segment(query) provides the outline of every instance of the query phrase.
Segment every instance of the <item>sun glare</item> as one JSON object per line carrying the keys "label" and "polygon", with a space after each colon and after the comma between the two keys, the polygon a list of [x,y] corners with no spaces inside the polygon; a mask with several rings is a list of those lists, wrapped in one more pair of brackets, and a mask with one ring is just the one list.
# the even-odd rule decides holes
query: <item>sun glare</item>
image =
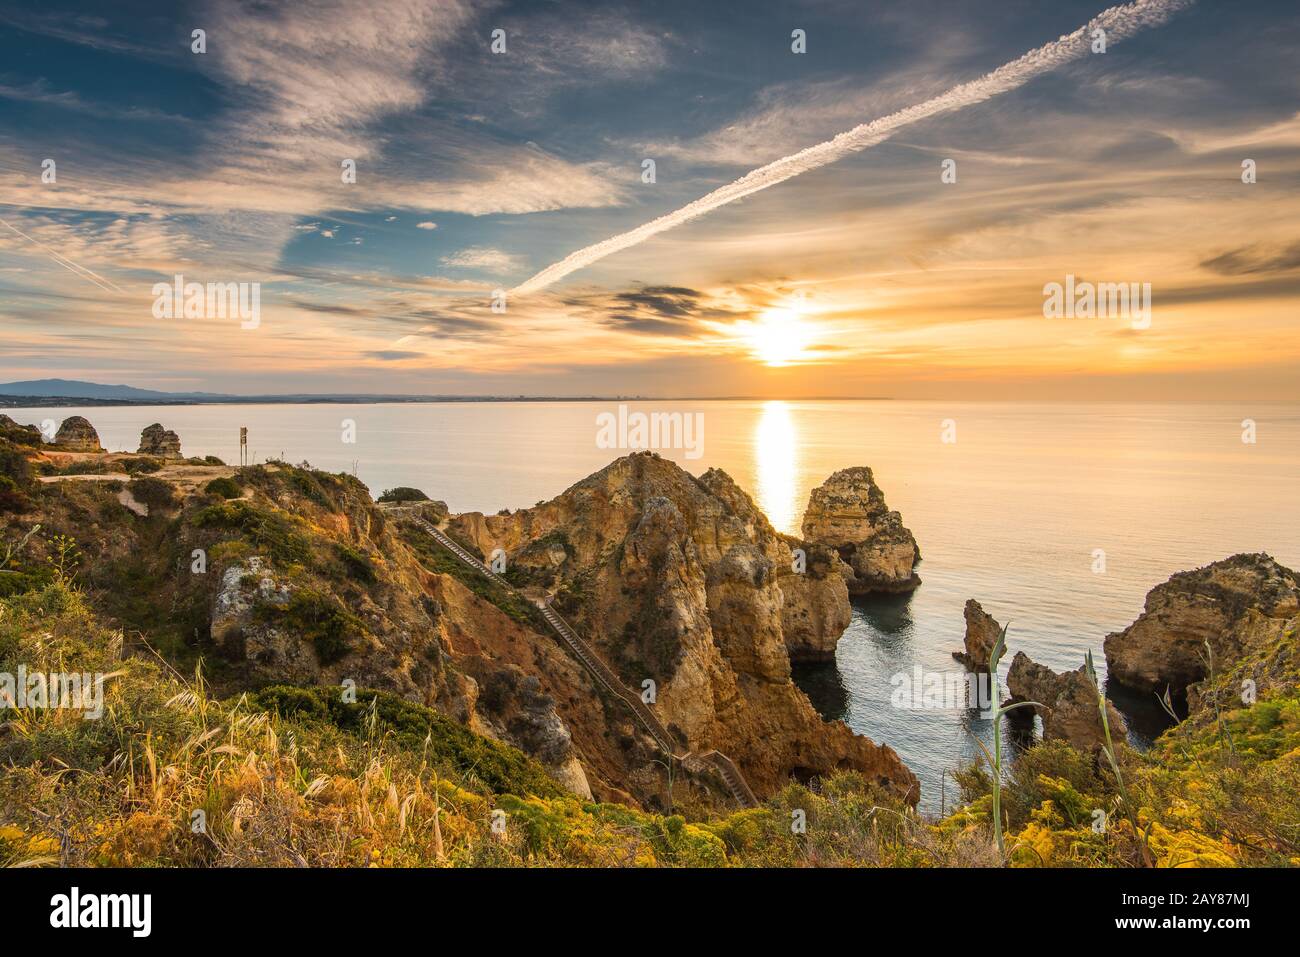
{"label": "sun glare", "polygon": [[802,322],[800,312],[793,308],[773,308],[762,313],[758,321],[751,325],[747,337],[754,356],[770,367],[784,366],[800,359],[808,342],[808,327]]}

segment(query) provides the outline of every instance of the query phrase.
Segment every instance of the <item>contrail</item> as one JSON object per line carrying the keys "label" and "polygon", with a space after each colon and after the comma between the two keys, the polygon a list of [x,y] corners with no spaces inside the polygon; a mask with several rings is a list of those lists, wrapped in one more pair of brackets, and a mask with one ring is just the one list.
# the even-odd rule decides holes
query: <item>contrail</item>
{"label": "contrail", "polygon": [[681,208],[631,230],[575,252],[523,282],[510,292],[515,295],[535,292],[611,254],[632,247],[653,236],[704,215],[724,205],[883,142],[896,131],[922,119],[969,106],[1014,89],[1039,76],[1090,53],[1095,29],[1104,29],[1107,46],[1149,27],[1159,26],[1195,0],[1140,0],[1104,10],[1086,25],[975,80],[960,85],[932,99],[856,127],[829,140],[767,164]]}
{"label": "contrail", "polygon": [[121,292],[123,291],[110,280],[86,268],[63,256],[47,245],[37,240],[13,226],[7,221],[0,217],[0,223],[18,235],[46,251],[55,262],[82,278],[91,282],[106,292],[112,291]]}

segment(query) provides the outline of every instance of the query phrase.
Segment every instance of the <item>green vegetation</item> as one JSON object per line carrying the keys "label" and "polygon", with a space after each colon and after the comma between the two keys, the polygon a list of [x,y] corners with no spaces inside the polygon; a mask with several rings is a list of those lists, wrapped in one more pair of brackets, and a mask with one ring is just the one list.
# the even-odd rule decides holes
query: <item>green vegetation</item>
{"label": "green vegetation", "polygon": [[419,489],[408,487],[396,487],[383,491],[376,501],[383,503],[397,503],[419,501],[429,501],[428,495]]}
{"label": "green vegetation", "polygon": [[[426,620],[400,586],[417,569],[357,480],[278,463],[207,482],[204,495],[174,501],[174,487],[137,470],[127,488],[177,511],[143,523],[123,509],[108,482],[36,483],[23,453],[0,438],[0,496],[22,494],[35,514],[6,515],[0,537],[0,671],[55,669],[106,673],[105,710],[99,721],[59,709],[9,710],[0,715],[0,862],[108,866],[536,866],[1064,866],[1073,867],[1300,866],[1300,647],[1294,632],[1263,621],[1257,650],[1225,665],[1207,660],[1207,677],[1191,697],[1191,714],[1141,755],[1110,739],[1099,757],[1046,741],[1010,758],[1000,747],[956,775],[964,805],[940,818],[924,817],[853,772],[784,787],[755,809],[730,812],[684,800],[671,816],[578,799],[563,791],[536,761],[429,708],[386,692],[286,685],[282,674],[257,671],[212,643],[206,631],[221,571],[260,555],[276,590],[251,589],[253,620],[310,645],[326,665]],[[450,576],[524,626],[544,633],[542,614],[524,598],[464,566],[414,523],[401,523],[401,536],[428,571]],[[624,654],[656,659],[677,649],[652,607],[634,609]],[[442,688],[427,669],[454,668],[435,636],[384,645],[414,665],[421,686]],[[561,586],[557,602],[563,613],[581,608],[594,579],[582,576]],[[556,533],[525,548],[544,570],[543,551],[569,545]],[[193,551],[207,551],[208,573],[191,572]],[[206,835],[190,828],[196,810],[206,816]],[[492,828],[494,812],[504,812],[504,832]]]}
{"label": "green vegetation", "polygon": [[339,559],[344,574],[351,579],[366,584],[373,584],[377,581],[377,577],[374,564],[370,556],[348,544],[339,542],[334,545],[335,552]]}
{"label": "green vegetation", "polygon": [[125,459],[120,462],[122,470],[131,475],[155,473],[163,468],[163,463],[161,459],[150,457],[134,457]]}
{"label": "green vegetation", "polygon": [[404,538],[415,550],[422,564],[431,572],[448,575],[455,578],[475,594],[496,606],[516,621],[542,633],[549,632],[549,626],[538,608],[516,593],[508,590],[476,571],[472,570],[446,550],[424,531],[414,524],[403,524]]}
{"label": "green vegetation", "polygon": [[267,624],[282,630],[286,630],[312,645],[321,664],[328,665],[340,659],[352,650],[354,637],[364,629],[360,620],[345,608],[335,597],[310,588],[302,588],[294,592],[287,605],[259,604],[256,609],[257,618]]}
{"label": "green vegetation", "polygon": [[241,533],[257,548],[266,552],[276,561],[285,565],[304,564],[310,561],[312,550],[300,522],[280,511],[260,508],[247,501],[241,500],[210,505],[200,510],[193,518],[194,526],[201,529],[208,528],[224,529]]}
{"label": "green vegetation", "polygon": [[206,494],[228,500],[241,498],[243,494],[243,488],[232,478],[222,476],[209,481],[204,488]]}
{"label": "green vegetation", "polygon": [[148,507],[151,514],[176,508],[178,504],[175,488],[168,482],[153,477],[141,477],[133,480],[127,484],[127,489],[135,499]]}

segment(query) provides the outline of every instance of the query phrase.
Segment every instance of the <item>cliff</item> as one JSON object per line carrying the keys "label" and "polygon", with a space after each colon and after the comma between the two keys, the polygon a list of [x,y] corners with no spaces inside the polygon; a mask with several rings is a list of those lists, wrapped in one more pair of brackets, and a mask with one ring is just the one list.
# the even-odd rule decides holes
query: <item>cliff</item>
{"label": "cliff", "polygon": [[1207,676],[1213,661],[1220,667],[1251,652],[1250,632],[1240,627],[1251,614],[1270,619],[1286,619],[1300,612],[1300,581],[1294,573],[1263,553],[1237,555],[1192,571],[1178,573],[1148,593],[1142,615],[1125,630],[1106,636],[1104,648],[1110,676],[1126,686],[1160,695],[1167,689],[1177,696]]}
{"label": "cliff", "polygon": [[733,757],[760,796],[780,787],[791,775],[804,779],[850,768],[914,801],[918,789],[914,778],[892,750],[851,733],[841,722],[824,722],[790,679],[791,650],[832,649],[848,619],[844,586],[825,561],[808,573],[795,572],[793,549],[727,474],[713,468],[698,478],[650,452],[623,457],[549,501],[505,515],[469,513],[452,517],[448,529],[486,556],[505,552],[508,578],[521,587],[552,598],[629,688],[653,688],[655,714],[695,752],[715,748]]}

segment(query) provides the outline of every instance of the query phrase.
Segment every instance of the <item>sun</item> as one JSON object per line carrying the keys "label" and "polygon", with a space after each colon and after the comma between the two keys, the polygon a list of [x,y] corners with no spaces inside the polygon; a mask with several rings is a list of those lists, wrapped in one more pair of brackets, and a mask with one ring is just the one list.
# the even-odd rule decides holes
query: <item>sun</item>
{"label": "sun", "polygon": [[761,314],[757,322],[751,324],[746,335],[750,349],[756,358],[771,367],[782,367],[797,361],[802,358],[809,339],[809,329],[802,320],[800,311],[796,308],[772,308]]}

